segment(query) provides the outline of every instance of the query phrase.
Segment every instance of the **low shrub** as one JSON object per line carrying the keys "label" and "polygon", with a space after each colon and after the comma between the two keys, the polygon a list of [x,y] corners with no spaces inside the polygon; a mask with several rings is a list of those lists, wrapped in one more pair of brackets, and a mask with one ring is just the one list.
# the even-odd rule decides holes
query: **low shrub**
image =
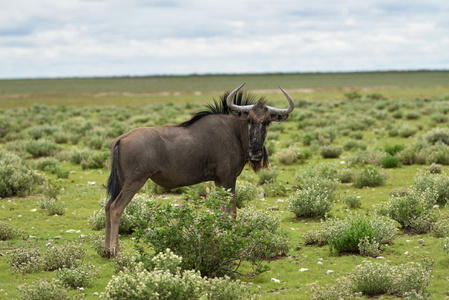
{"label": "low shrub", "polygon": [[86,159],[82,160],[80,164],[83,170],[88,169],[93,169],[104,168],[106,165],[109,157],[109,153],[107,152],[94,152],[93,154]]}
{"label": "low shrub", "polygon": [[318,182],[318,183],[311,184],[301,189],[296,191],[295,194],[289,197],[288,202],[289,211],[293,212],[297,218],[306,217],[323,217],[332,209],[333,205],[332,194],[333,196],[334,191],[330,190]]}
{"label": "low shrub", "polygon": [[14,249],[10,254],[10,258],[6,261],[11,266],[12,272],[23,273],[23,274],[30,273],[36,273],[45,270],[45,263],[42,257],[41,258],[41,253],[40,249],[36,248],[27,249],[25,248]]}
{"label": "low shrub", "polygon": [[399,159],[397,156],[386,155],[381,161],[381,163],[382,167],[387,168],[395,168],[400,166]]}
{"label": "low shrub", "polygon": [[418,120],[420,118],[420,114],[419,113],[414,111],[410,111],[405,114],[405,118],[408,120]]}
{"label": "low shrub", "polygon": [[329,144],[336,138],[337,134],[336,130],[331,128],[326,129],[328,130],[318,129],[316,129],[310,132],[307,132],[302,138],[303,144],[306,146],[310,146],[314,144],[314,143],[318,143],[320,146]]}
{"label": "low shrub", "polygon": [[348,168],[344,168],[340,170],[337,176],[337,179],[342,183],[350,183],[353,181],[354,173],[355,173],[353,169]]}
{"label": "low shrub", "polygon": [[249,295],[249,290],[239,280],[235,281],[231,281],[229,277],[208,279],[201,277],[200,272],[191,270],[182,272],[180,267],[182,263],[183,258],[173,253],[169,248],[158,254],[151,259],[152,268],[150,270],[144,269],[142,263],[137,264],[130,269],[126,269],[112,278],[106,287],[105,292],[101,294],[101,298],[112,299],[200,299],[205,293],[208,299],[242,299]]}
{"label": "low shrub", "polygon": [[284,149],[286,150],[281,150],[276,156],[277,159],[281,164],[286,165],[290,165],[296,162],[297,158],[297,154],[295,151],[288,149]]}
{"label": "low shrub", "polygon": [[375,150],[371,151],[363,151],[359,152],[354,156],[350,157],[348,160],[348,165],[351,166],[358,164],[366,165],[367,164],[375,166],[380,166],[381,164],[382,159],[388,154],[383,151]]}
{"label": "low shrub", "polygon": [[3,241],[12,239],[20,235],[20,231],[16,229],[8,224],[4,222],[0,221],[0,241]]}
{"label": "low shrub", "polygon": [[358,188],[369,187],[375,187],[384,185],[387,179],[387,174],[375,168],[369,166],[364,168],[363,168],[355,172],[353,178],[353,183],[354,187]]}
{"label": "low shrub", "polygon": [[41,208],[47,211],[48,215],[64,215],[66,208],[65,202],[61,202],[53,198],[49,198],[44,200],[40,203],[40,208]]}
{"label": "low shrub", "polygon": [[425,140],[429,143],[433,145],[439,142],[449,145],[449,128],[436,128],[432,130],[431,130],[424,135]]}
{"label": "low shrub", "polygon": [[41,158],[37,161],[36,166],[37,169],[43,171],[49,171],[54,169],[59,165],[59,161],[56,159],[51,157],[47,157],[45,158]]}
{"label": "low shrub", "polygon": [[416,134],[418,128],[405,124],[398,129],[398,134],[400,137],[407,138],[412,136]]}
{"label": "low shrub", "polygon": [[399,135],[399,131],[398,128],[393,128],[389,129],[388,133],[389,137],[397,137]]}
{"label": "low shrub", "polygon": [[295,175],[295,180],[296,188],[301,189],[314,185],[318,184],[327,190],[331,198],[334,197],[337,190],[339,186],[338,178],[339,172],[338,168],[333,164],[324,163],[322,164],[313,164],[309,165],[306,169],[300,172]]}
{"label": "low shrub", "polygon": [[[148,212],[146,202],[151,201],[148,197],[142,194],[136,194],[127,206],[124,211],[121,217],[119,228],[119,233],[132,233],[134,230],[134,220],[140,218]],[[105,229],[105,210],[104,208],[107,200],[104,197],[99,203],[100,208],[94,212],[92,216],[88,217],[88,224],[91,229],[96,231]]]}
{"label": "low shrub", "polygon": [[325,230],[328,232],[328,243],[332,252],[339,253],[347,252],[354,253],[361,253],[365,255],[376,255],[380,249],[380,245],[392,242],[395,236],[397,230],[392,220],[376,215],[370,218],[359,216],[361,215],[351,215],[343,220],[335,219],[330,219],[324,223]]}
{"label": "low shrub", "polygon": [[297,160],[301,163],[303,163],[308,159],[312,157],[312,153],[310,151],[306,150],[296,150],[297,158]]}
{"label": "low shrub", "polygon": [[329,145],[328,146],[324,146],[320,147],[319,151],[322,157],[326,159],[327,158],[337,158],[341,155],[343,151],[342,147],[341,147]]}
{"label": "low shrub", "polygon": [[86,135],[88,131],[94,128],[94,123],[91,121],[87,120],[83,117],[79,116],[79,117],[68,119],[68,120],[64,122],[62,126],[65,131],[78,134],[79,135]]}
{"label": "low shrub", "polygon": [[[127,270],[132,271],[134,271],[141,263],[139,265],[138,258],[138,254],[134,252],[130,252],[126,250],[125,251],[121,251],[119,256],[115,258],[115,273],[124,272]],[[147,261],[147,269],[148,271],[149,267],[152,269],[155,267]],[[103,247],[101,250],[103,251]]]}
{"label": "low shrub", "polygon": [[32,155],[34,158],[46,156],[51,156],[55,154],[56,152],[60,150],[60,146],[59,146],[52,141],[44,139],[40,139],[38,140],[34,140],[28,141],[25,145],[25,151]]}
{"label": "low shrub", "polygon": [[54,279],[51,280],[53,281],[43,280],[36,283],[34,282],[30,284],[18,285],[17,289],[21,299],[34,300],[48,299],[49,300],[61,300],[70,299],[65,288]]}
{"label": "low shrub", "polygon": [[72,163],[79,164],[84,160],[86,160],[90,157],[96,152],[92,150],[84,149],[82,150],[78,148],[74,148],[71,152],[69,158],[69,159]]}
{"label": "low shrub", "polygon": [[42,183],[43,179],[40,175],[36,174],[34,170],[24,163],[20,157],[11,152],[0,151],[0,197],[7,197],[17,195],[22,196],[28,193],[36,186],[41,183]]}
{"label": "low shrub", "polygon": [[60,167],[59,162],[57,159],[51,157],[47,157],[45,158],[40,158],[36,164],[36,168],[39,170],[49,172],[53,174],[56,174],[58,178],[68,178],[69,172],[70,171],[64,170]]}
{"label": "low shrub", "polygon": [[263,185],[263,191],[265,196],[270,197],[282,197],[286,195],[289,189],[288,190],[287,185],[285,182],[281,181],[269,181]]}
{"label": "low shrub", "polygon": [[360,196],[352,195],[345,195],[347,196],[343,197],[342,202],[348,205],[350,209],[351,208],[360,208],[361,206],[361,198]]}
{"label": "low shrub", "polygon": [[87,137],[84,139],[85,143],[90,149],[99,150],[103,149],[104,148],[108,149],[110,145],[112,139],[97,135],[93,135],[88,137]]}
{"label": "low shrub", "polygon": [[396,266],[391,266],[386,263],[383,264],[367,261],[355,267],[349,276],[337,280],[336,285],[331,287],[325,286],[321,286],[315,283],[309,285],[313,293],[312,299],[359,299],[361,295],[368,296],[389,295],[399,297],[406,299],[425,299],[427,295],[425,291],[430,282],[433,268],[433,262],[427,259],[423,259],[422,263],[410,262]]}
{"label": "low shrub", "polygon": [[281,230],[280,215],[276,212],[269,212],[261,210],[257,210],[251,206],[240,210],[237,216],[238,223],[244,224],[246,229],[245,236],[250,236],[252,231],[261,232],[265,232],[265,234],[259,236],[255,236],[247,245],[245,250],[248,256],[264,259],[282,256],[285,256],[289,250],[289,241],[285,234]]}
{"label": "low shrub", "polygon": [[417,162],[418,149],[415,148],[411,146],[408,146],[408,147],[398,153],[397,155],[399,162],[400,163],[404,165],[411,165]]}
{"label": "low shrub", "polygon": [[353,284],[354,290],[360,291],[362,294],[371,296],[384,294],[388,294],[392,288],[391,267],[386,264],[367,262],[357,266],[354,271],[353,275],[350,277]]}
{"label": "low shrub", "polygon": [[401,119],[403,116],[403,112],[400,110],[394,110],[396,111],[392,112],[392,117],[396,119]]}
{"label": "low shrub", "polygon": [[64,268],[72,268],[80,266],[85,256],[86,252],[81,243],[74,242],[70,242],[63,245],[54,246],[49,248],[44,252],[42,256],[44,263],[44,269],[48,271],[56,270]]}
{"label": "low shrub", "polygon": [[272,131],[270,130],[267,134],[266,139],[269,140],[278,140],[280,135],[280,132]]}
{"label": "low shrub", "polygon": [[306,285],[311,288],[312,293],[311,298],[313,300],[326,300],[355,299],[359,299],[362,293],[356,293],[352,291],[352,283],[347,277],[343,277],[336,280],[336,285],[329,287],[328,285],[324,286],[320,285],[316,282]]}
{"label": "low shrub", "polygon": [[383,294],[387,294],[401,296],[406,296],[407,293],[413,293],[422,297],[425,295],[425,290],[430,283],[433,264],[425,260],[422,264],[411,262],[395,266],[390,266],[386,264],[367,262],[356,267],[352,275],[350,275],[353,290],[371,296]]}
{"label": "low shrub", "polygon": [[[246,222],[235,219],[229,214],[225,213],[222,209],[226,207],[230,200],[229,192],[223,189],[215,189],[204,199],[199,198],[194,194],[184,194],[184,203],[175,205],[168,204],[164,206],[159,206],[154,203],[148,202],[148,209],[149,213],[140,218],[136,224],[137,229],[133,234],[136,238],[136,245],[144,262],[151,255],[146,252],[147,245],[157,254],[163,252],[168,248],[173,250],[175,254],[184,257],[180,267],[184,270],[199,270],[203,276],[215,276],[232,275],[236,270],[235,262],[248,261],[255,271],[260,270],[261,264],[260,257],[255,257],[248,247],[250,244],[253,248],[258,246],[257,242],[271,239],[273,235],[266,230],[260,231],[249,231]],[[199,205],[205,209],[199,210]]]}
{"label": "low shrub", "polygon": [[8,142],[5,145],[5,149],[10,152],[14,152],[17,155],[21,157],[24,157],[26,152],[25,150],[25,146],[27,142],[26,140],[16,140]]}
{"label": "low shrub", "polygon": [[244,201],[251,201],[257,198],[258,194],[260,193],[260,189],[255,185],[249,182],[243,182],[239,181],[236,185],[235,194],[234,198],[236,202],[237,207],[242,207]]}
{"label": "low shrub", "polygon": [[414,217],[410,218],[409,223],[409,227],[414,234],[423,234],[430,233],[433,229],[435,226],[436,221],[437,222],[438,218],[437,213],[436,215],[433,211],[428,214],[422,214],[416,217]]}
{"label": "low shrub", "polygon": [[69,134],[68,137],[68,139],[72,145],[77,145],[81,139],[81,135],[75,134]]}
{"label": "low shrub", "polygon": [[323,229],[321,230],[312,230],[305,233],[303,237],[304,243],[307,245],[314,245],[323,246],[328,244],[328,242],[329,236],[327,231]]}
{"label": "low shrub", "polygon": [[12,120],[8,120],[2,116],[2,120],[0,120],[0,139],[2,139],[6,137],[13,129],[14,125],[12,125]]}
{"label": "low shrub", "polygon": [[368,236],[363,237],[365,238],[359,239],[358,248],[360,255],[365,256],[377,257],[381,252],[381,245],[377,241],[373,239]]}
{"label": "low shrub", "polygon": [[[432,223],[436,221],[435,217],[432,213],[431,210],[437,201],[438,195],[435,191],[428,189],[422,191],[412,187],[407,192],[404,196],[398,196],[394,195],[390,197],[389,201],[376,207],[376,211],[380,214],[397,221],[403,228],[407,229],[421,231],[420,228],[431,228]],[[424,221],[431,222],[425,227]]]}
{"label": "low shrub", "polygon": [[225,276],[224,278],[211,278],[206,281],[205,288],[206,299],[211,300],[219,300],[238,299],[242,299],[249,298],[249,289],[239,280],[232,281],[229,277]]}
{"label": "low shrub", "polygon": [[363,142],[354,140],[355,139],[348,139],[343,145],[343,149],[347,151],[365,150],[367,149],[367,146]]}
{"label": "low shrub", "polygon": [[271,171],[264,169],[263,169],[258,172],[259,179],[258,182],[260,184],[264,184],[268,182],[275,181],[278,176],[278,173],[275,171]]}
{"label": "low shrub", "polygon": [[431,232],[434,237],[439,238],[449,236],[449,221],[447,217],[443,217],[434,223],[432,226]]}
{"label": "low shrub", "polygon": [[438,123],[444,123],[448,122],[449,118],[447,115],[440,113],[434,113],[436,114],[432,114],[431,119],[433,122]]}
{"label": "low shrub", "polygon": [[427,172],[420,174],[416,177],[414,181],[413,186],[416,190],[423,192],[428,189],[436,192],[437,196],[436,203],[443,205],[449,203],[449,177],[445,173],[439,174],[435,174],[427,171]]}
{"label": "low shrub", "polygon": [[392,144],[394,145],[387,144],[384,148],[385,152],[392,156],[394,156],[403,150],[404,150],[405,146],[402,144]]}
{"label": "low shrub", "polygon": [[363,139],[363,131],[357,130],[359,131],[355,131],[350,134],[350,137],[356,139],[356,140],[360,140]]}
{"label": "low shrub", "polygon": [[88,264],[82,264],[74,268],[62,268],[56,271],[56,275],[59,280],[65,285],[71,288],[75,289],[81,287],[88,287],[92,285],[95,280],[98,273],[98,269],[92,265]]}
{"label": "low shrub", "polygon": [[[106,253],[104,251],[104,247],[105,235],[103,234],[90,234],[89,237],[89,241],[92,247],[97,254],[102,257],[106,257]],[[122,251],[119,257],[125,256]]]}
{"label": "low shrub", "polygon": [[390,194],[390,196],[402,197],[406,195],[408,192],[407,188],[401,187],[400,188],[392,189],[389,194]]}
{"label": "low shrub", "polygon": [[39,125],[28,128],[27,131],[28,135],[32,138],[36,140],[47,137],[51,136],[51,135],[61,129],[59,128],[61,127],[50,125]]}
{"label": "low shrub", "polygon": [[437,174],[441,173],[442,169],[442,165],[440,164],[433,163],[429,166],[423,168],[429,173],[432,174]]}
{"label": "low shrub", "polygon": [[432,163],[444,165],[449,165],[449,147],[445,144],[439,142],[434,145],[430,147],[427,151],[423,152],[427,154],[426,156],[426,160],[425,160],[427,164],[432,164]]}
{"label": "low shrub", "polygon": [[56,131],[58,132],[53,133],[52,138],[55,143],[60,144],[64,144],[69,142],[69,135],[67,133],[60,131]]}
{"label": "low shrub", "polygon": [[363,97],[361,93],[357,91],[350,91],[352,92],[347,92],[343,95],[345,96],[347,100],[354,100],[361,99]]}

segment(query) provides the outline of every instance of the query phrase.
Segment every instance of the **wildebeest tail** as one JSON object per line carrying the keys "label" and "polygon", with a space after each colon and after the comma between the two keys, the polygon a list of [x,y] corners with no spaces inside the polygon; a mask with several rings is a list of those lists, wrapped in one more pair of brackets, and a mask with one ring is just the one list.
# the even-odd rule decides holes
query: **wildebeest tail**
{"label": "wildebeest tail", "polygon": [[111,170],[107,185],[107,195],[111,197],[110,198],[109,202],[113,202],[117,197],[119,194],[121,190],[121,186],[118,175],[117,169],[119,161],[119,148],[120,140],[118,140],[113,147],[111,151]]}

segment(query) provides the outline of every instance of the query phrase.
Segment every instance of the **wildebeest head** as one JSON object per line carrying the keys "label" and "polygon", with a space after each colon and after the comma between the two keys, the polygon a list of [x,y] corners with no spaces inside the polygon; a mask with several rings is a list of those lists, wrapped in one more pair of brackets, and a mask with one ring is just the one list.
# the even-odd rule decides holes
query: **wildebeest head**
{"label": "wildebeest head", "polygon": [[279,86],[289,102],[289,107],[286,109],[278,109],[265,105],[264,101],[260,100],[254,105],[239,106],[234,104],[233,100],[235,96],[245,83],[244,83],[231,92],[227,98],[227,104],[234,116],[248,122],[249,148],[248,156],[254,170],[257,171],[259,168],[268,166],[268,153],[264,144],[269,125],[274,121],[277,122],[283,122],[288,118],[289,114],[294,108],[294,101],[286,91]]}

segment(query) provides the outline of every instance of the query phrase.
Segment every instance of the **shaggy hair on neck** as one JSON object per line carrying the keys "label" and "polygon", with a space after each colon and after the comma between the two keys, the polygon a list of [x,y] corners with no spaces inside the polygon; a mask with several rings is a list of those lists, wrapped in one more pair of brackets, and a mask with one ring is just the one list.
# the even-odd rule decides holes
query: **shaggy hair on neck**
{"label": "shaggy hair on neck", "polygon": [[[209,103],[205,105],[205,109],[197,113],[189,120],[177,125],[179,127],[186,127],[194,123],[200,119],[206,116],[215,114],[219,114],[226,115],[231,114],[230,109],[227,104],[226,100],[230,92],[227,92],[222,95],[220,95],[218,100],[213,99],[214,103]],[[244,92],[239,92],[233,99],[234,104],[241,106],[246,105],[253,105],[257,103],[265,104],[265,98],[260,96],[259,100],[256,95],[250,93]]]}

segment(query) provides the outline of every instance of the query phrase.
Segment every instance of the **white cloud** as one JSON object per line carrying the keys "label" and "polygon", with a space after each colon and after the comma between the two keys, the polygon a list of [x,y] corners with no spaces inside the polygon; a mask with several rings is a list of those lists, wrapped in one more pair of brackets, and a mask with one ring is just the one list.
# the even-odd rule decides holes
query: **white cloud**
{"label": "white cloud", "polygon": [[223,1],[209,0],[153,0],[149,1],[139,0],[122,1],[118,0],[69,0],[65,1],[49,0],[36,1],[28,0],[18,0],[11,2],[0,0],[0,5],[7,8],[0,11],[0,78],[31,77],[88,76],[212,73],[332,71],[431,68],[449,68],[449,54],[447,50],[449,31],[449,21],[447,17],[449,2],[442,0],[357,1],[353,0],[332,1],[258,0]]}

